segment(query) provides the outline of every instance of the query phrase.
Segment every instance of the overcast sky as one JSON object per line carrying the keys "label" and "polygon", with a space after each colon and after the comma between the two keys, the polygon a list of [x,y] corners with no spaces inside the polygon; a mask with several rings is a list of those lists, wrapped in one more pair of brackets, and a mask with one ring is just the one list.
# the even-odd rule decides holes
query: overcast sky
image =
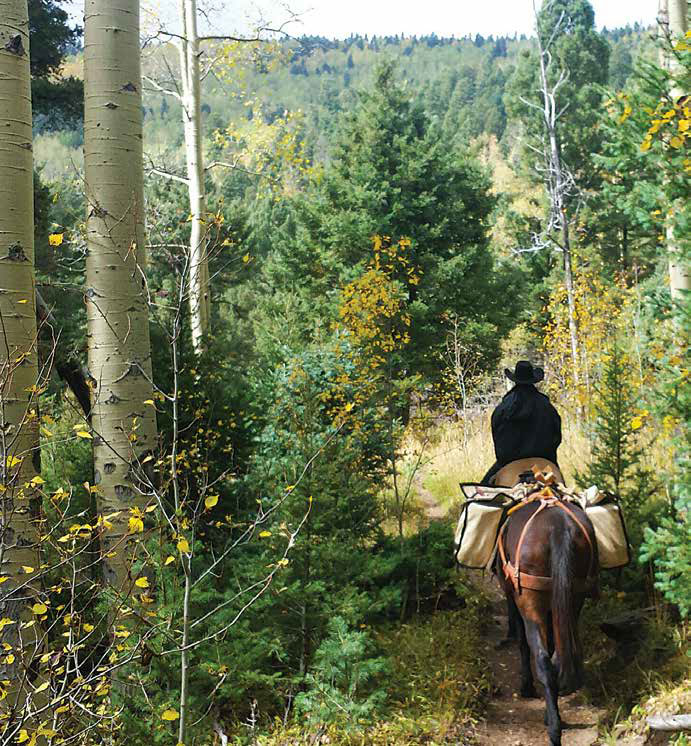
{"label": "overcast sky", "polygon": [[[285,6],[301,14],[301,21],[290,26],[292,35],[303,34],[342,38],[354,33],[384,35],[390,34],[419,35],[433,32],[443,36],[474,34],[491,35],[531,34],[532,28],[532,0],[286,0],[199,0],[200,5],[218,8],[213,13],[214,28],[227,33],[245,31],[260,14],[277,24],[287,17]],[[654,23],[657,9],[657,0],[590,0],[595,10],[597,26],[612,28],[638,22],[646,25]],[[143,0],[143,7],[149,7],[164,15],[174,17],[179,0]],[[72,0],[72,14],[81,20],[83,13],[83,0]]]}

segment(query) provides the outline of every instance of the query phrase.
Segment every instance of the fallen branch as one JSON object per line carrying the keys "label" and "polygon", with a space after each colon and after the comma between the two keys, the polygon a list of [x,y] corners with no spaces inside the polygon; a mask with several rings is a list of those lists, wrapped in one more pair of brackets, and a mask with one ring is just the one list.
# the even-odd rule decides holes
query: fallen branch
{"label": "fallen branch", "polygon": [[684,714],[680,715],[656,715],[647,717],[646,721],[649,727],[654,730],[665,731],[676,731],[691,730],[691,714]]}

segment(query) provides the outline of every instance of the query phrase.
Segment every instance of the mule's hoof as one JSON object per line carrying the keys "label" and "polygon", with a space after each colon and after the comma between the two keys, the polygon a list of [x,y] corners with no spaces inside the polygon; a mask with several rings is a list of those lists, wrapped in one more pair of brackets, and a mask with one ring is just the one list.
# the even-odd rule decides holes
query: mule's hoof
{"label": "mule's hoof", "polygon": [[497,650],[503,649],[516,642],[516,638],[510,637],[506,637],[497,642],[494,647]]}
{"label": "mule's hoof", "polygon": [[539,698],[539,694],[533,684],[526,686],[522,686],[520,690],[520,694],[521,698],[528,699]]}

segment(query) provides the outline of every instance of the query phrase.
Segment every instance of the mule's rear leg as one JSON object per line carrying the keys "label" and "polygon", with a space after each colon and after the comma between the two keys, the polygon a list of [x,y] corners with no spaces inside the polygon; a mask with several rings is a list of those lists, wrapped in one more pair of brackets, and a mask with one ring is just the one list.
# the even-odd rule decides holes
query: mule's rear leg
{"label": "mule's rear leg", "polygon": [[549,654],[548,647],[546,619],[535,620],[524,617],[525,632],[528,643],[535,659],[537,675],[545,690],[546,710],[545,724],[547,724],[550,741],[550,746],[561,746],[561,734],[562,726],[558,706],[558,674]]}
{"label": "mule's rear leg", "polygon": [[501,649],[512,643],[521,639],[519,629],[522,624],[519,612],[511,595],[505,590],[506,597],[507,613],[508,620],[506,636],[499,641],[496,645],[496,649]]}
{"label": "mule's rear leg", "polygon": [[531,653],[526,634],[524,623],[517,606],[512,596],[507,596],[507,602],[510,612],[514,614],[516,634],[518,639],[521,659],[520,684],[520,696],[523,698],[536,698],[539,696],[535,688],[531,664]]}

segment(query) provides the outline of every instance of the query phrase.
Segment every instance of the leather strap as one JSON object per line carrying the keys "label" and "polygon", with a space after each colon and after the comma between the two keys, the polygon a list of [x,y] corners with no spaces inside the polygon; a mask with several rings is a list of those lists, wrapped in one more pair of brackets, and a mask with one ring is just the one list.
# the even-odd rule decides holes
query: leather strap
{"label": "leather strap", "polygon": [[[593,568],[595,556],[593,545],[586,528],[571,509],[559,497],[552,497],[548,498],[540,497],[541,502],[539,507],[526,522],[520,534],[516,552],[516,565],[507,559],[504,544],[504,534],[507,527],[508,521],[503,526],[499,535],[498,547],[505,577],[511,582],[516,592],[520,594],[523,587],[533,590],[544,591],[550,591],[552,587],[552,577],[532,575],[520,570],[520,555],[523,542],[529,526],[537,515],[546,508],[557,506],[561,507],[580,528],[587,541],[590,552],[589,570],[587,578],[574,578],[574,584],[576,592],[591,593],[595,591],[597,578]],[[511,509],[510,513],[533,502],[538,496],[536,495],[532,498]]]}

